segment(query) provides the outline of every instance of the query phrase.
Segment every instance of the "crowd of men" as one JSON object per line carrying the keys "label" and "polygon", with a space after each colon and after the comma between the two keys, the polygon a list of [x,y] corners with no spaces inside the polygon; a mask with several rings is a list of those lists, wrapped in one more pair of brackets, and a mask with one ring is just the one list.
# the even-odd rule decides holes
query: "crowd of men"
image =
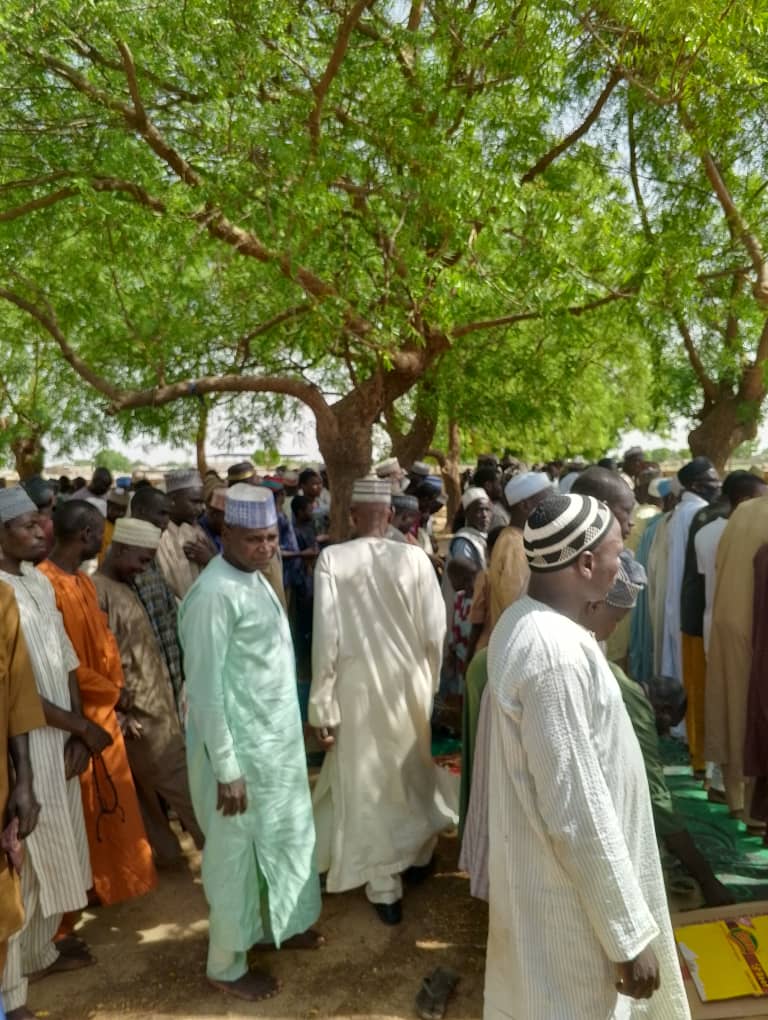
{"label": "crowd of men", "polygon": [[[210,912],[207,977],[217,989],[253,1002],[280,990],[268,971],[249,967],[246,954],[257,943],[290,949],[320,949],[321,875],[328,895],[362,887],[381,923],[401,922],[405,885],[430,878],[438,836],[459,824],[472,894],[490,901],[485,1010],[487,1020],[542,1020],[689,1016],[672,936],[657,843],[660,839],[699,883],[706,903],[726,903],[730,898],[684,827],[664,779],[657,733],[669,731],[688,745],[695,775],[745,823],[764,832],[768,809],[768,749],[762,657],[768,650],[758,623],[768,589],[768,489],[755,473],[735,471],[721,483],[710,461],[696,457],[669,479],[636,448],[621,463],[527,465],[483,457],[466,481],[444,556],[433,523],[446,502],[441,478],[419,461],[405,470],[391,457],[354,485],[349,512],[353,537],[340,543],[329,540],[330,491],[322,468],[260,475],[247,461],[230,467],[226,479],[185,469],[168,473],[160,487],[98,469],[89,483],[36,479],[0,490],[0,597],[4,606],[0,662],[4,682],[0,798],[6,812],[0,890],[3,1004],[11,1020],[34,1016],[27,1006],[28,980],[94,963],[77,923],[85,906],[106,906],[149,893],[160,870],[182,865],[181,829],[202,852],[202,880]],[[431,756],[435,733],[461,738],[461,793]],[[310,790],[305,737],[309,726],[325,755]],[[311,684],[304,719],[298,694],[301,680]]]}

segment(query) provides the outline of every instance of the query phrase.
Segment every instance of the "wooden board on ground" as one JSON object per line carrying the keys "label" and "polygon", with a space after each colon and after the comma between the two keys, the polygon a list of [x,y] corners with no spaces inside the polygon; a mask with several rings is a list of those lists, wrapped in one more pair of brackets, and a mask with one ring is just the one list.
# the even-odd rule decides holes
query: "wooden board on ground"
{"label": "wooden board on ground", "polygon": [[[692,1020],[768,1020],[768,1001],[763,998],[757,999],[745,998],[720,1002],[702,1003],[695,986],[684,967],[685,985],[691,1009]],[[730,919],[745,916],[768,913],[768,901],[737,904],[727,907],[701,909],[672,915],[673,928],[696,923]]]}

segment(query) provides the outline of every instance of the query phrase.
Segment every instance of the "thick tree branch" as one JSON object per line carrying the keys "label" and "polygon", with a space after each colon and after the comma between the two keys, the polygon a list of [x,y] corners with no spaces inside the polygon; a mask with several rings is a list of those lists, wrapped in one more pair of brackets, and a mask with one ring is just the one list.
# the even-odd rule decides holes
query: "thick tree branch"
{"label": "thick tree branch", "polygon": [[691,366],[701,386],[706,402],[716,402],[719,395],[717,385],[706,372],[694,342],[688,325],[679,314],[675,312],[675,321],[680,334]]}
{"label": "thick tree branch", "polygon": [[312,304],[306,303],[286,309],[265,321],[238,339],[237,346],[237,357],[242,365],[246,364],[251,355],[251,344],[253,340],[280,324],[303,315],[312,310]]}
{"label": "thick tree branch", "polygon": [[651,227],[646,205],[640,185],[638,169],[636,136],[634,114],[630,104],[627,112],[628,124],[629,169],[632,188],[644,235],[647,242],[651,243],[653,239],[653,231]]}
{"label": "thick tree branch", "polygon": [[124,71],[134,108],[134,116],[136,120],[138,130],[143,131],[147,129],[147,116],[141,96],[138,83],[135,64],[130,49],[124,41],[118,40],[117,45],[120,52]]}
{"label": "thick tree branch", "polygon": [[[162,213],[166,211],[165,203],[149,195],[146,190],[132,182],[110,177],[95,177],[85,182],[96,192],[121,192],[127,194],[139,204],[143,205],[155,212]],[[67,187],[7,209],[0,211],[0,222],[8,222],[80,194],[76,187]]]}
{"label": "thick tree branch", "polygon": [[585,135],[597,120],[605,105],[622,77],[618,70],[614,70],[609,77],[596,102],[581,124],[539,159],[536,164],[521,177],[521,183],[529,183],[542,173],[562,154]]}
{"label": "thick tree branch", "polygon": [[67,187],[37,198],[29,200],[16,206],[0,211],[0,222],[8,222],[45,208],[49,207],[78,194],[77,188]]}
{"label": "thick tree branch", "polygon": [[351,35],[364,12],[374,5],[375,0],[357,0],[343,19],[332,51],[327,65],[319,81],[311,86],[315,99],[313,107],[308,119],[308,130],[315,149],[319,141],[322,112],[324,103],[334,79],[340,69],[347,51]]}
{"label": "thick tree branch", "polygon": [[[218,209],[209,204],[190,218],[205,228],[210,235],[231,246],[240,254],[254,258],[261,262],[276,264],[284,276],[296,283],[309,295],[317,299],[341,296],[335,287],[305,267],[294,263],[289,254],[270,250],[253,232],[244,230],[233,223]],[[119,114],[128,128],[140,134],[152,150],[189,187],[196,188],[203,183],[202,178],[180,154],[164,138],[156,126],[146,115],[142,105],[140,114],[133,107],[119,101],[94,86],[75,69],[49,54],[42,54],[40,58],[47,67],[94,101]],[[346,313],[345,327],[357,335],[362,335],[370,330],[370,324],[350,308]],[[128,49],[124,47],[127,61],[126,74],[130,76],[132,64]],[[129,83],[129,89],[139,94],[135,74],[133,84]],[[375,1],[367,0],[363,8]],[[27,54],[34,60],[35,54]]]}
{"label": "thick tree branch", "polygon": [[[74,49],[82,56],[94,63],[115,71],[124,71],[124,64],[120,61],[112,60],[91,44],[73,35],[69,39]],[[145,67],[141,67],[141,75],[166,92],[171,93],[179,99],[191,103],[198,103],[202,101],[202,96],[191,92],[157,75]]]}
{"label": "thick tree branch", "polygon": [[108,399],[111,413],[147,407],[162,406],[184,397],[197,397],[212,393],[271,392],[295,397],[308,406],[318,418],[329,414],[329,406],[318,387],[306,381],[276,376],[250,376],[234,375],[208,376],[140,390],[126,390],[114,385],[95,371],[72,349],[51,308],[42,309],[12,290],[0,286],[0,296],[34,318],[54,340],[66,361],[83,380]]}
{"label": "thick tree branch", "polygon": [[695,124],[680,104],[679,111],[682,124],[694,143],[699,149],[699,155],[707,178],[724,214],[730,230],[743,246],[750,258],[756,277],[753,290],[756,299],[763,304],[768,304],[768,267],[763,249],[757,237],[750,229],[740,212],[715,159],[707,147],[700,144]]}
{"label": "thick tree branch", "polygon": [[138,391],[120,391],[110,403],[112,413],[146,407],[162,406],[181,398],[202,396],[214,393],[275,393],[294,397],[304,403],[319,417],[329,413],[329,406],[318,387],[306,381],[279,376],[220,375],[185,380],[166,385]]}
{"label": "thick tree branch", "polygon": [[[540,320],[546,317],[544,312],[529,311],[487,320],[481,320],[453,327],[449,332],[450,339],[455,340],[472,333],[516,324],[522,322]],[[632,299],[637,296],[639,287],[635,285],[626,287],[619,291],[614,291],[603,297],[581,305],[570,306],[562,310],[559,314],[566,314],[577,317],[617,301]]]}
{"label": "thick tree branch", "polygon": [[53,339],[58,346],[63,357],[78,375],[96,390],[114,402],[120,395],[120,390],[93,370],[72,348],[60,327],[52,309],[39,307],[19,294],[7,288],[0,286],[0,297],[24,311],[37,321]]}

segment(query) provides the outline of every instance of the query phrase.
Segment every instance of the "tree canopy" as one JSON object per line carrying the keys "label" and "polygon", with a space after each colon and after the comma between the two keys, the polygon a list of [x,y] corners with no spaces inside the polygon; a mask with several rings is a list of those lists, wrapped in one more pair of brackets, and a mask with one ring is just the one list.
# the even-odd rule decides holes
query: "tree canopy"
{"label": "tree canopy", "polygon": [[[442,430],[459,416],[468,436],[520,438],[523,445],[597,447],[629,422],[642,425],[671,400],[693,413],[698,392],[715,405],[764,354],[752,340],[763,312],[749,285],[733,296],[734,279],[762,282],[763,263],[745,224],[757,222],[765,197],[757,130],[748,156],[738,148],[744,123],[759,127],[766,4],[698,3],[692,11],[674,3],[606,2],[598,11],[555,0],[504,2],[318,3],[160,2],[147,9],[115,0],[43,0],[33,7],[10,0],[0,13],[4,62],[0,116],[0,232],[4,334],[23,312],[36,336],[130,428],[195,433],[202,398],[211,393],[261,393],[302,400],[316,415],[319,444],[333,477],[367,470],[372,425],[421,403]],[[724,355],[718,332],[735,300],[744,302],[738,344]],[[713,183],[712,151],[733,178],[735,214]],[[672,342],[679,316],[692,339]]]}

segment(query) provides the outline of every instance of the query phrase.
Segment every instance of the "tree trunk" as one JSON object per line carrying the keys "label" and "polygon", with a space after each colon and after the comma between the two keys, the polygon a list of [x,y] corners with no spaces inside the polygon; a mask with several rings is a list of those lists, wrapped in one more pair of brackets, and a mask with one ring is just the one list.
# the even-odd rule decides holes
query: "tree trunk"
{"label": "tree trunk", "polygon": [[387,417],[387,429],[392,445],[392,455],[396,457],[403,468],[407,470],[415,461],[421,461],[426,456],[434,438],[436,423],[433,417],[423,412],[417,411],[407,433],[399,432]]}
{"label": "tree trunk", "polygon": [[330,532],[332,540],[341,541],[348,537],[350,530],[349,512],[353,483],[370,472],[372,457],[372,434],[373,418],[360,415],[354,406],[336,404],[327,420],[317,419],[317,441],[326,467],[331,495],[331,509]]}
{"label": "tree trunk", "polygon": [[44,465],[44,449],[39,434],[30,434],[13,440],[11,447],[15,460],[15,466],[20,480],[23,481],[35,475],[42,473]]}
{"label": "tree trunk", "polygon": [[756,438],[758,427],[758,417],[749,413],[752,405],[737,396],[730,396],[719,400],[703,412],[701,421],[689,434],[689,445],[694,456],[706,456],[710,458],[719,472],[725,471],[728,462],[734,451],[741,443]]}
{"label": "tree trunk", "polygon": [[200,476],[204,478],[208,470],[206,451],[206,447],[208,416],[208,409],[206,404],[202,403],[200,409],[198,427],[196,434],[196,452],[197,466]]}
{"label": "tree trunk", "polygon": [[461,480],[460,463],[461,447],[459,427],[457,421],[451,420],[448,426],[448,449],[446,453],[435,450],[429,450],[427,455],[435,458],[439,465],[441,475],[447,498],[446,509],[446,515],[449,529],[459,507],[461,498]]}

